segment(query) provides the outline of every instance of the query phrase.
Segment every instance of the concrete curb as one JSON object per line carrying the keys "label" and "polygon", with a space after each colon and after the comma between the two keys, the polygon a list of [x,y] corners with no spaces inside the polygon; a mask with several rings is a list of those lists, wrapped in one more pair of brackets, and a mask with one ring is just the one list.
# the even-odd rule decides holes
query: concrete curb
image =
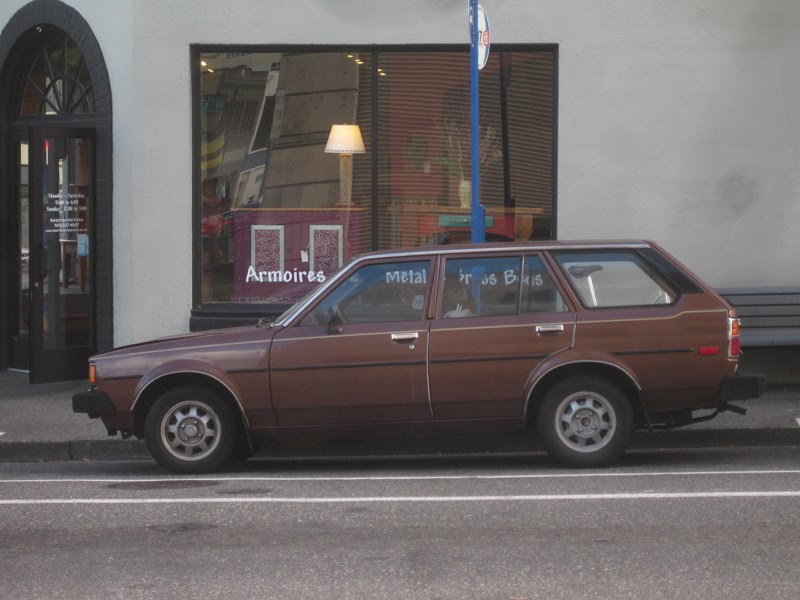
{"label": "concrete curb", "polygon": [[86,460],[103,461],[147,459],[151,457],[142,441],[103,440],[78,440],[76,441],[42,442],[0,442],[0,462],[42,462]]}
{"label": "concrete curb", "polygon": [[631,449],[653,450],[654,449],[752,447],[800,446],[800,428],[771,428],[769,429],[715,429],[693,430],[666,430],[651,432],[635,432],[631,445]]}
{"label": "concrete curb", "polygon": [[[542,448],[532,436],[521,434],[502,436],[465,436],[434,438],[391,438],[375,440],[338,440],[321,443],[273,447],[261,451],[255,456],[263,458],[297,459],[385,457],[412,457],[454,455],[466,455],[519,454],[541,452]],[[659,431],[653,432],[641,431],[634,434],[630,449],[635,450],[777,446],[800,446],[800,429],[775,428],[771,429],[719,429]],[[0,442],[0,463],[27,462],[151,460],[143,440],[107,440],[85,440],[50,442]]]}

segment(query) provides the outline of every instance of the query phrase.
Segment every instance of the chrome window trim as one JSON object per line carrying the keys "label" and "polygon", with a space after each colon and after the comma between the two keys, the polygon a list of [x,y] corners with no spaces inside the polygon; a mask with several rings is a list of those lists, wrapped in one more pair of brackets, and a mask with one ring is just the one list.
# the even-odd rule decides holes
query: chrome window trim
{"label": "chrome window trim", "polygon": [[424,256],[433,259],[438,256],[460,254],[485,253],[520,253],[536,251],[610,249],[635,249],[652,247],[652,245],[644,242],[630,243],[599,243],[576,244],[516,245],[510,244],[506,247],[491,247],[487,248],[475,247],[433,250],[427,246],[417,250],[398,252],[391,252],[384,254],[371,254],[358,257],[352,260],[334,276],[326,281],[304,302],[274,324],[276,326],[287,327],[293,325],[293,320],[321,295],[355,266],[365,261]]}

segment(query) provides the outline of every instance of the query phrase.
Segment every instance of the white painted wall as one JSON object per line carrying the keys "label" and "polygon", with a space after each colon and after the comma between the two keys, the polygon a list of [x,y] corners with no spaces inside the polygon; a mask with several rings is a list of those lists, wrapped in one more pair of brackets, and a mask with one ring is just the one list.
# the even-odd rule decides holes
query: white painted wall
{"label": "white painted wall", "polygon": [[[800,73],[800,4],[793,0],[538,0],[485,0],[494,43],[559,43],[558,217],[560,238],[649,238],[657,240],[715,286],[800,285]],[[191,303],[192,231],[190,44],[348,44],[463,43],[466,37],[466,0],[230,0],[120,0],[102,3],[95,0],[68,0],[91,24],[104,52],[111,79],[114,107],[114,161],[115,341],[116,345],[187,330]],[[23,3],[7,0],[0,7],[0,25]]]}
{"label": "white painted wall", "polygon": [[556,38],[561,45],[559,159],[559,237],[648,237],[660,242],[715,286],[800,285],[800,169],[800,77],[797,69],[800,40],[800,4],[791,0],[687,2],[603,2],[591,13],[584,7],[583,27],[574,26]]}

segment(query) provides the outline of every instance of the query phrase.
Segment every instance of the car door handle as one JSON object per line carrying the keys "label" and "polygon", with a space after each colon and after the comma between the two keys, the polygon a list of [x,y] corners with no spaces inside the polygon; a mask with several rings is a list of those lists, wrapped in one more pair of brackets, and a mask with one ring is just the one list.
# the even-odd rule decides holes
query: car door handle
{"label": "car door handle", "polygon": [[392,333],[391,336],[392,341],[399,342],[407,342],[416,340],[419,338],[419,334],[416,332],[401,332],[397,333]]}
{"label": "car door handle", "polygon": [[564,324],[549,324],[547,325],[537,325],[535,328],[535,332],[538,334],[558,334],[563,333],[564,329]]}

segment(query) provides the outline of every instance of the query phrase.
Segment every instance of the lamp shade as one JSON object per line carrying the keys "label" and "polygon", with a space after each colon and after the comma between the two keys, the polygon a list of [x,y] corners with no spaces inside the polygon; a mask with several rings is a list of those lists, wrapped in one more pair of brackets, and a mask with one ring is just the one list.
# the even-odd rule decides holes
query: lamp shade
{"label": "lamp shade", "polygon": [[327,143],[324,152],[338,154],[355,154],[365,153],[365,149],[361,135],[360,129],[358,125],[334,124],[331,129]]}

